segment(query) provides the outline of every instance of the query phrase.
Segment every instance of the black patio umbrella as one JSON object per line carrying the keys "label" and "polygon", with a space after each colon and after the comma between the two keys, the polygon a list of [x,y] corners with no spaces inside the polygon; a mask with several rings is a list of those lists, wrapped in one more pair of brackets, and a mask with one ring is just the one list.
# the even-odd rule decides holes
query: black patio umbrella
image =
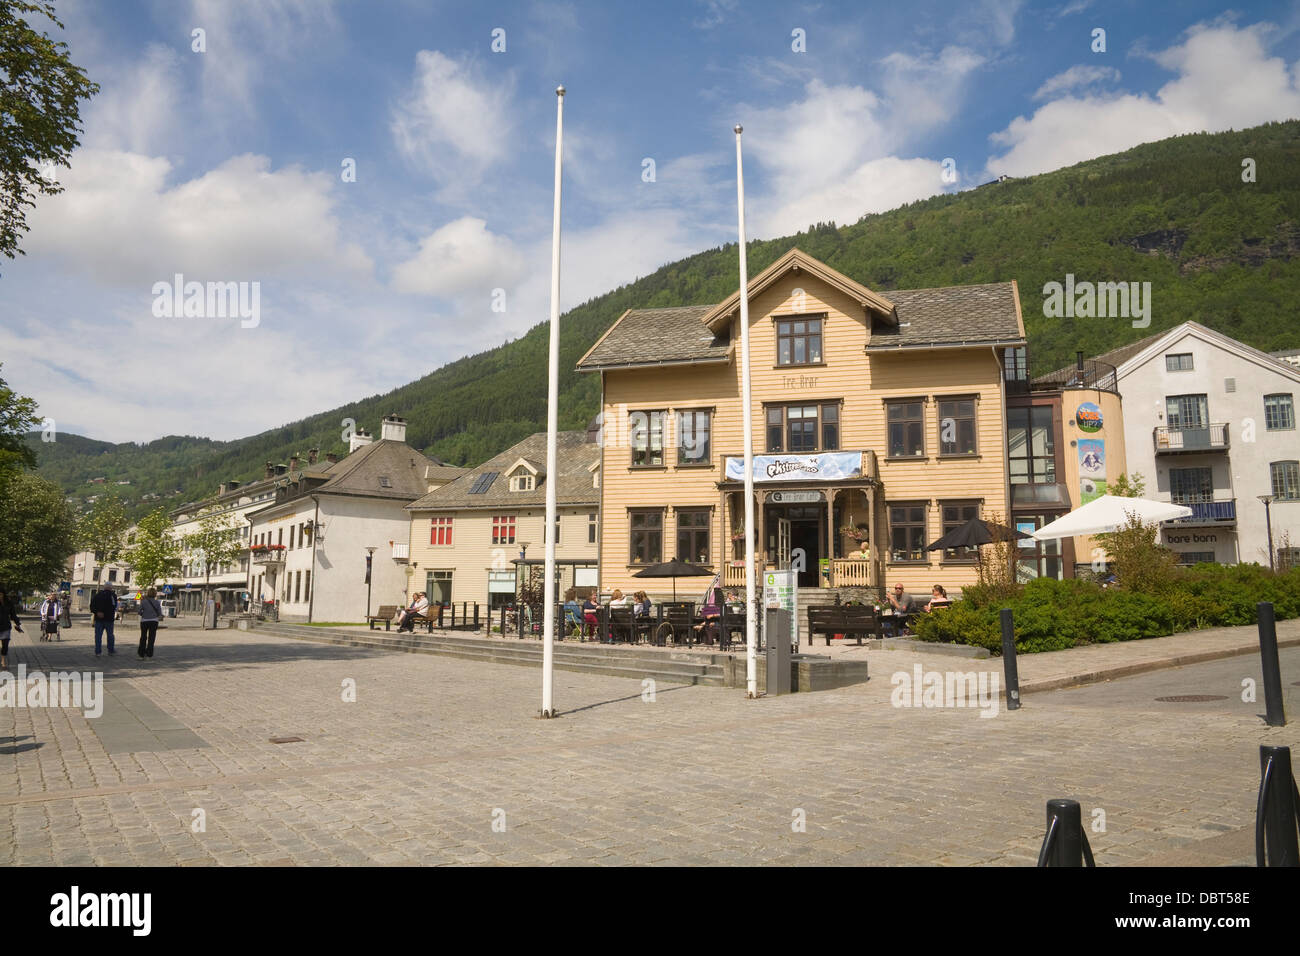
{"label": "black patio umbrella", "polygon": [[954,549],[964,547],[977,547],[984,544],[992,543],[995,539],[995,532],[1010,533],[1017,539],[1023,539],[1033,537],[1028,534],[977,518],[972,518],[927,546],[926,551]]}
{"label": "black patio umbrella", "polygon": [[686,576],[713,576],[716,572],[675,558],[673,560],[650,566],[634,574],[637,578],[673,578],[673,600],[676,601],[675,582],[677,577]]}

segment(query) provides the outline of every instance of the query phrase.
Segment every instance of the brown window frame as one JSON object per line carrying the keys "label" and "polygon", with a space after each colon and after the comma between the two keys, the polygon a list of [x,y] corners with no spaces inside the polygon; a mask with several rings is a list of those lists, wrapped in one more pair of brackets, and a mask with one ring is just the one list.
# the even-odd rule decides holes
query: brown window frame
{"label": "brown window frame", "polygon": [[[843,399],[832,399],[801,402],[767,403],[763,405],[765,449],[768,454],[814,454],[822,452],[839,451],[842,443]],[[810,408],[816,408],[816,422],[814,434],[818,444],[814,449],[790,450],[790,418],[787,411],[791,408]],[[777,410],[781,411],[781,447],[773,447],[770,413]],[[832,424],[836,431],[835,447],[828,447],[826,441],[826,428],[828,423],[825,414],[827,408],[835,408],[835,420]]]}
{"label": "brown window frame", "polygon": [[[927,543],[929,500],[903,500],[901,501],[887,501],[886,506],[889,523],[889,543],[888,551],[890,564],[929,565],[929,560],[924,548]],[[915,557],[895,558],[894,534],[901,527],[920,528],[919,542],[920,546],[916,551],[921,557]],[[921,508],[921,519],[919,523],[911,521],[895,523],[893,513],[893,508]],[[908,549],[909,554],[914,549]]]}
{"label": "brown window frame", "polygon": [[[668,417],[668,409],[637,409],[628,411],[628,436],[630,456],[629,468],[634,469],[646,469],[665,468],[667,462],[664,445],[664,432]],[[637,427],[633,425],[633,418],[638,415],[647,416],[646,427],[646,447],[644,451],[647,458],[653,457],[655,450],[652,441],[656,434],[654,424],[656,415],[659,422],[658,433],[658,462],[648,461],[639,462],[636,455],[643,450],[636,448]]]}
{"label": "brown window frame", "polygon": [[[665,507],[657,508],[628,508],[629,546],[629,566],[645,566],[661,563],[663,559],[663,539],[665,528]],[[654,548],[647,548],[647,560],[637,560],[637,534],[658,535],[657,557]],[[644,518],[648,516],[657,516],[658,522],[657,527],[647,527],[637,528],[634,523],[638,517]]]}
{"label": "brown window frame", "polygon": [[[712,427],[714,410],[710,408],[684,408],[674,410],[673,417],[677,455],[676,466],[682,468],[710,467],[712,463]],[[704,454],[695,459],[685,457],[686,447],[683,437],[682,421],[684,416],[691,416],[692,420],[691,433],[694,438],[696,434],[695,427],[698,422],[698,415],[703,415],[705,419]]]}
{"label": "brown window frame", "polygon": [[[774,325],[774,346],[775,366],[781,368],[825,365],[825,325],[827,317],[825,313],[795,316],[783,315],[773,317]],[[796,351],[795,343],[801,341],[804,345],[805,361],[795,361],[794,356]],[[789,360],[783,362],[781,349],[783,342],[789,344]],[[811,342],[814,338],[817,343],[817,359],[811,358]],[[797,323],[805,323],[805,332],[795,332],[793,326]],[[816,322],[817,330],[813,332],[807,327]]]}
{"label": "brown window frame", "polygon": [[[712,536],[712,508],[708,506],[675,507],[676,557],[687,562],[704,566],[710,566],[712,562],[711,540]],[[702,559],[697,556],[698,552],[693,548],[684,552],[682,546],[682,536],[685,532],[697,541],[702,538],[704,546]],[[682,515],[703,516],[704,520],[701,525],[688,525],[683,529]]]}
{"label": "brown window frame", "polygon": [[[972,517],[979,518],[982,504],[980,499],[943,499],[938,501],[940,526],[940,535],[946,535],[950,530],[954,530]],[[958,549],[943,549],[941,557],[942,564],[977,564],[979,555],[977,546]],[[950,523],[945,512],[945,508],[973,509],[973,513],[968,517],[958,517]]]}
{"label": "brown window frame", "polygon": [[[940,395],[935,397],[938,425],[938,450],[940,458],[971,458],[979,456],[979,438],[978,434],[979,414],[979,395]],[[950,418],[957,424],[958,438],[960,438],[960,424],[964,421],[970,421],[970,434],[972,449],[969,451],[945,450],[944,433],[944,421]],[[971,406],[969,418],[957,415],[944,415],[944,405],[957,405],[968,401]],[[962,444],[958,441],[951,444],[955,448],[960,448]]]}
{"label": "brown window frame", "polygon": [[[885,399],[886,445],[887,459],[908,461],[923,460],[928,457],[926,449],[926,422],[927,400],[923,397],[902,397]],[[895,423],[891,416],[892,408],[913,405],[919,405],[919,419],[905,418],[899,424],[904,425],[904,451],[896,455],[892,437]],[[906,454],[907,425],[916,424],[920,443],[918,452],[914,454]]]}

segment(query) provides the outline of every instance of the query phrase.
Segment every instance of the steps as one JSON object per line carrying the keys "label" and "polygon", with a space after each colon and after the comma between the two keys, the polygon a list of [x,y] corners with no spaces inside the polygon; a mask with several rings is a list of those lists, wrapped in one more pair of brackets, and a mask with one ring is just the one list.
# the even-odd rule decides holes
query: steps
{"label": "steps", "polygon": [[[314,642],[413,653],[430,654],[491,663],[542,666],[543,649],[540,641],[456,636],[444,632],[429,634],[402,634],[380,631],[365,632],[279,623],[258,623],[252,632]],[[660,651],[627,646],[573,643],[566,640],[553,645],[553,664],[556,669],[582,673],[643,679],[648,678],[669,683],[727,686],[725,661],[733,655],[723,653]]]}

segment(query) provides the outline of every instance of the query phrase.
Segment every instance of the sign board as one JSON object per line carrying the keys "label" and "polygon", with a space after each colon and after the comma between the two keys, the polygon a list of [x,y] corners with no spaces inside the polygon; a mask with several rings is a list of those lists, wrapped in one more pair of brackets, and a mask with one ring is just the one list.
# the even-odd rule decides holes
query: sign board
{"label": "sign board", "polygon": [[820,503],[824,501],[824,494],[820,491],[776,491],[771,493],[768,499],[770,503],[782,504],[787,503]]}
{"label": "sign board", "polygon": [[163,586],[163,592],[169,594],[173,593],[173,587],[170,583]]}
{"label": "sign board", "polygon": [[[797,648],[799,644],[798,587],[798,572],[793,570],[769,570],[762,572],[763,594],[763,609],[775,608],[789,611],[792,623],[791,634],[792,646]],[[766,613],[763,618],[765,628]]]}
{"label": "sign board", "polygon": [[598,570],[596,567],[575,567],[574,572],[574,587],[597,587]]}
{"label": "sign board", "polygon": [[1080,478],[1080,505],[1086,504],[1107,493],[1105,451],[1105,443],[1103,439],[1079,439],[1077,448]]}
{"label": "sign board", "polygon": [[497,593],[514,594],[516,589],[516,580],[514,570],[507,571],[489,571],[488,593]]}
{"label": "sign board", "polygon": [[[858,451],[830,452],[808,455],[770,455],[754,456],[754,481],[759,483],[785,481],[826,481],[858,478],[862,476],[862,453]],[[744,457],[727,457],[725,475],[727,480],[744,481]]]}
{"label": "sign board", "polygon": [[60,583],[59,590],[66,591],[70,591],[71,585],[69,581],[64,581]]}
{"label": "sign board", "polygon": [[1079,405],[1076,411],[1076,424],[1083,433],[1097,433],[1103,426],[1103,415],[1097,403],[1087,402]]}

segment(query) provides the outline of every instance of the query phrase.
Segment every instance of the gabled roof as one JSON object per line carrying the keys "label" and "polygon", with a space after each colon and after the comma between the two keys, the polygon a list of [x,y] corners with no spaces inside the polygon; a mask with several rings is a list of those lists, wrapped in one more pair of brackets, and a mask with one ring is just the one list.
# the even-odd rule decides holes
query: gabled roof
{"label": "gabled roof", "polygon": [[521,456],[506,468],[502,469],[503,473],[510,477],[521,466],[530,473],[535,476],[540,476],[545,472],[544,464],[540,461]]}
{"label": "gabled roof", "polygon": [[[361,447],[324,470],[329,477],[313,491],[327,493],[399,499],[409,501],[427,493],[426,468],[443,464],[427,457],[404,442],[382,439]],[[387,478],[389,487],[384,487],[380,478]]]}
{"label": "gabled roof", "polygon": [[545,432],[536,433],[446,485],[424,495],[407,506],[407,511],[487,510],[506,511],[523,508],[545,507],[547,482],[556,480],[556,502],[562,505],[597,506],[600,492],[594,489],[589,468],[600,460],[601,446],[587,442],[585,431],[562,431],[557,434],[557,476],[541,475],[531,491],[511,491],[506,480],[495,480],[481,493],[469,494],[480,476],[495,472],[504,475],[522,460],[539,463],[545,461],[547,437]]}
{"label": "gabled roof", "polygon": [[890,295],[896,309],[897,325],[874,325],[867,347],[867,352],[873,352],[913,348],[929,348],[974,345],[1024,344],[1025,336],[1016,282],[1011,282],[892,291]]}
{"label": "gabled roof", "polygon": [[1098,359],[1116,365],[1117,377],[1121,379],[1181,339],[1189,335],[1291,378],[1300,381],[1300,368],[1194,321],[1187,321],[1165,332],[1154,335],[1106,354],[1117,356],[1115,360],[1103,357]]}
{"label": "gabled roof", "polygon": [[580,371],[597,371],[609,368],[691,363],[724,363],[729,361],[729,339],[726,333],[716,335],[702,323],[701,319],[714,307],[705,305],[666,308],[627,310],[576,364]]}
{"label": "gabled roof", "polygon": [[[789,271],[805,271],[853,298],[865,309],[872,309],[888,322],[893,322],[894,302],[871,290],[797,249],[793,248],[748,283],[748,295],[752,300]],[[718,332],[729,325],[730,318],[739,311],[740,289],[709,311],[703,318],[703,322],[714,332]]]}

